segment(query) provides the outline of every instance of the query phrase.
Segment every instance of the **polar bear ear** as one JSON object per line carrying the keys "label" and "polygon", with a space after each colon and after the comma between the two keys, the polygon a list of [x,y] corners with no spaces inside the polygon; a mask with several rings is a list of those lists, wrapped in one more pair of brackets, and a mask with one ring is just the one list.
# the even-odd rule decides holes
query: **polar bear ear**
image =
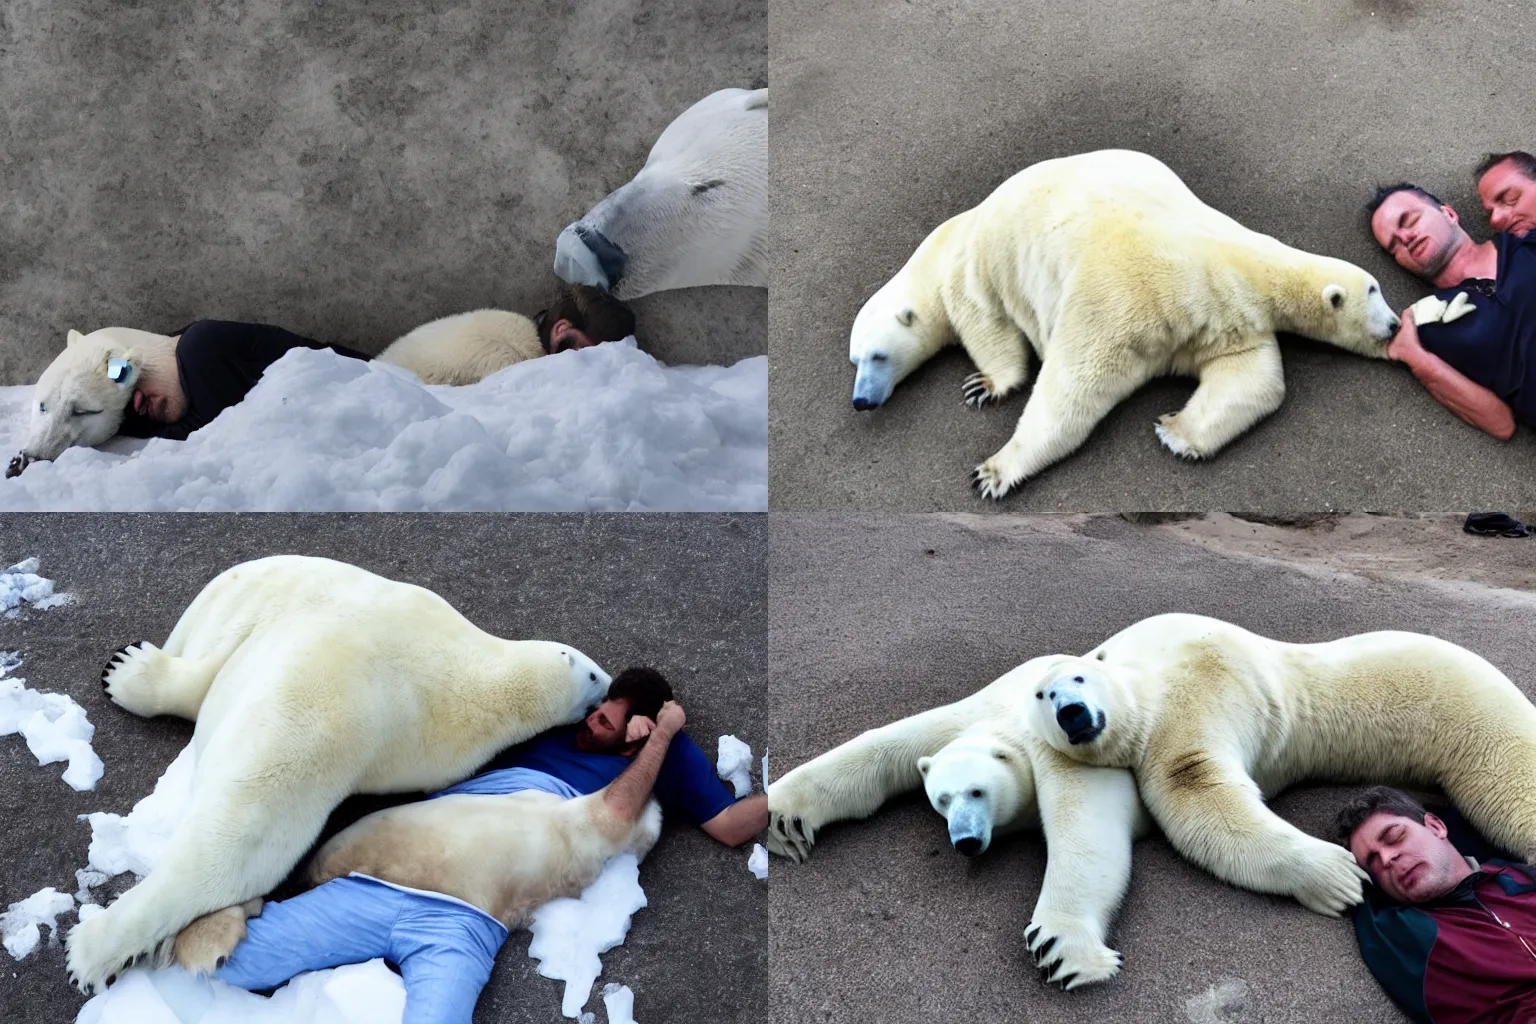
{"label": "polar bear ear", "polygon": [[83,340],[84,336],[74,329],[70,329],[67,334],[67,340],[66,347],[74,346],[79,342]]}
{"label": "polar bear ear", "polygon": [[910,308],[905,308],[897,313],[896,318],[899,323],[903,326],[910,327],[915,319],[915,311]]}
{"label": "polar bear ear", "polygon": [[917,765],[920,774],[926,777],[931,766],[932,762],[932,758],[928,756],[924,756],[919,758]]}
{"label": "polar bear ear", "polygon": [[1342,308],[1346,295],[1344,288],[1337,284],[1328,284],[1322,290],[1322,299],[1336,310]]}

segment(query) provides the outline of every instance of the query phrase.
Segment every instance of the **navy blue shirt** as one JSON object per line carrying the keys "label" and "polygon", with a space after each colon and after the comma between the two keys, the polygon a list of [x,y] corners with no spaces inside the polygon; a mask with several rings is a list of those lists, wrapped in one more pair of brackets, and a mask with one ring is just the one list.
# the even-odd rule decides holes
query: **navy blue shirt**
{"label": "navy blue shirt", "polygon": [[212,422],[223,410],[242,401],[267,368],[294,347],[329,348],[344,356],[366,360],[368,355],[345,347],[328,345],[273,326],[204,320],[188,326],[180,334],[176,349],[179,381],[187,403],[185,414],[175,423],[163,424],[135,413],[130,403],[118,432],[133,437],[163,437],[183,441],[194,431]]}
{"label": "navy blue shirt", "polygon": [[[632,763],[632,758],[620,755],[588,752],[580,749],[575,741],[579,726],[571,726],[551,731],[501,754],[477,774],[512,767],[526,768],[544,772],[568,783],[583,794],[595,793],[613,781]],[[713,818],[735,802],[734,791],[727,789],[718,777],[708,756],[683,732],[672,739],[652,792],[666,812],[680,814],[696,827]]]}
{"label": "navy blue shirt", "polygon": [[1492,391],[1510,406],[1517,421],[1536,426],[1536,231],[1521,239],[1505,232],[1494,237],[1498,251],[1497,280],[1469,279],[1434,294],[1447,302],[1464,291],[1477,310],[1449,323],[1424,324],[1417,328],[1423,347],[1475,382]]}

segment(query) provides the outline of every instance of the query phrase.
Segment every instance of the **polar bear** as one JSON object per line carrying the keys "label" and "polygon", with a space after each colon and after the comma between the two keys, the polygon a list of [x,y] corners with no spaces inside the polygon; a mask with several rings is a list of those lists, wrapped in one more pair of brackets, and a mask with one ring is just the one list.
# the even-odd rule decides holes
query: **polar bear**
{"label": "polar bear", "polygon": [[1148,154],[1109,150],[1038,162],[1005,181],[981,204],[938,225],[897,273],[864,304],[851,327],[850,359],[857,367],[852,404],[862,411],[884,404],[897,384],[944,346],[957,339],[977,366],[963,387],[966,403],[978,408],[1026,385],[1032,349],[1040,361],[1039,374],[1012,440],[974,471],[973,481],[984,496],[997,498],[1077,449],[1109,410],[1154,376],[1196,375],[1200,385],[1181,411],[1161,417],[1154,429],[1164,445],[1182,458],[1207,458],[1279,406],[1285,391],[1276,331],[1298,334],[1380,359],[1399,322],[1372,275],[1347,262],[1300,251],[1246,228],[1200,201],[1172,170]]}
{"label": "polar bear", "polygon": [[1172,613],[1136,622],[1083,657],[1059,655],[1035,658],[1012,672],[1030,693],[1025,705],[1029,728],[1056,750],[1082,764],[1129,769],[1135,774],[1141,798],[1170,842],[1183,856],[1233,885],[1294,898],[1317,913],[1335,916],[1362,899],[1362,873],[1347,848],[1306,835],[1270,811],[1263,801],[1292,784],[1308,780],[1399,783],[1440,788],[1486,837],[1527,859],[1536,857],[1536,708],[1500,671],[1474,653],[1435,637],[1407,632],[1373,632],[1324,643],[1294,644],[1271,640],[1214,618]]}
{"label": "polar bear", "polygon": [[[100,445],[118,433],[140,378],[180,381],[178,350],[180,337],[121,327],[106,327],[85,335],[70,329],[64,349],[45,370],[34,389],[28,437],[6,471],[9,478],[20,474],[31,462],[55,460],[67,447]],[[546,354],[532,319],[517,313],[493,309],[482,309],[438,319],[416,328],[393,342],[376,359],[411,370],[424,384],[470,385],[505,367]],[[211,420],[221,409],[200,410],[205,420]]]}
{"label": "polar bear", "polygon": [[605,695],[610,676],[574,647],[551,641],[509,641],[484,633],[433,592],[327,559],[279,555],[236,565],[211,581],[188,606],[162,648],[143,641],[120,650],[103,673],[103,685],[112,701],[141,716],[168,714],[193,720],[196,763],[191,800],[155,870],[101,913],[78,925],[68,936],[68,969],[83,989],[100,988],[135,959],[148,953],[163,959],[175,934],[193,919],[266,893],[282,880],[319,834],[330,811],[347,795],[438,789],[464,777],[496,751],[552,727],[577,721]]}
{"label": "polar bear", "polygon": [[830,822],[867,817],[892,796],[923,786],[932,807],[947,820],[952,845],[962,854],[977,856],[990,846],[993,836],[1022,828],[1041,828],[1049,850],[1045,880],[1024,937],[1045,980],[1068,990],[1110,979],[1119,972],[1120,954],[1106,945],[1108,931],[1129,884],[1132,840],[1148,833],[1151,826],[1128,771],[1085,766],[1059,753],[1029,730],[1021,713],[1030,694],[1013,673],[967,698],[867,732],[798,767],[768,786],[770,851],[799,862],[806,859],[820,829]]}
{"label": "polar bear", "polygon": [[[528,790],[505,795],[455,794],[386,809],[366,816],[327,841],[309,862],[304,877],[314,886],[358,873],[401,886],[452,896],[485,911],[511,931],[529,925],[534,911],[556,897],[578,897],[612,857],[629,851],[642,861],[660,838],[662,811],[654,798],[644,801],[636,818],[620,812],[602,790],[570,799]],[[174,945],[176,962],[195,973],[212,973],[246,935],[246,919],[259,915],[263,904],[260,898],[201,917],[179,932]]]}
{"label": "polar bear", "polygon": [[733,88],[713,92],[684,111],[659,135],[643,167],[630,182],[611,193],[578,220],[564,228],[556,240],[555,273],[567,282],[598,287],[626,300],[663,290],[712,285],[767,286],[768,214],[768,91]]}
{"label": "polar bear", "polygon": [[535,322],[522,314],[494,309],[481,309],[441,318],[419,326],[386,347],[377,358],[409,370],[426,384],[447,385],[471,385],[504,368],[545,354]]}

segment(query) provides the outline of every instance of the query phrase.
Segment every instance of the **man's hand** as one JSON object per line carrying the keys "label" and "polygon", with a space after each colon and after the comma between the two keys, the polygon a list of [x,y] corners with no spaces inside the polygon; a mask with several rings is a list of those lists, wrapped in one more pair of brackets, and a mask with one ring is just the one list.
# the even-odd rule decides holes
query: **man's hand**
{"label": "man's hand", "polygon": [[1399,330],[1389,344],[1387,350],[1388,357],[1394,360],[1410,364],[1425,353],[1418,336],[1413,310],[1409,307],[1402,311]]}
{"label": "man's hand", "polygon": [[625,742],[629,744],[636,743],[646,738],[656,727],[655,721],[644,716],[636,715],[631,718],[627,724]]}
{"label": "man's hand", "polygon": [[674,736],[681,731],[686,723],[686,716],[680,705],[674,701],[667,701],[660,710],[657,717],[656,726],[657,730],[666,730],[669,734]]}

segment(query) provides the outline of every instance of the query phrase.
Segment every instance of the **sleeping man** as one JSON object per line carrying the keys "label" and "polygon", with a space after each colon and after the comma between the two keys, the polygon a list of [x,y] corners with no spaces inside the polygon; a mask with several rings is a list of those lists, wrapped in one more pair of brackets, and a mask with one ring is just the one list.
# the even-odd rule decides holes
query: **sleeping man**
{"label": "sleeping man", "polygon": [[715,775],[708,757],[681,731],[686,720],[665,679],[652,669],[632,668],[616,676],[604,701],[580,726],[554,730],[509,751],[471,779],[419,801],[369,815],[323,844],[307,871],[316,889],[262,908],[260,901],[208,915],[189,925],[176,940],[176,958],[186,967],[250,990],[274,989],[300,972],[382,958],[399,968],[406,987],[405,1024],[470,1024],[476,1002],[510,929],[525,926],[535,908],[558,896],[575,896],[596,878],[609,857],[628,851],[642,858],[659,836],[660,818],[651,798],[728,846],[738,846],[767,826],[766,794],[736,800]]}

